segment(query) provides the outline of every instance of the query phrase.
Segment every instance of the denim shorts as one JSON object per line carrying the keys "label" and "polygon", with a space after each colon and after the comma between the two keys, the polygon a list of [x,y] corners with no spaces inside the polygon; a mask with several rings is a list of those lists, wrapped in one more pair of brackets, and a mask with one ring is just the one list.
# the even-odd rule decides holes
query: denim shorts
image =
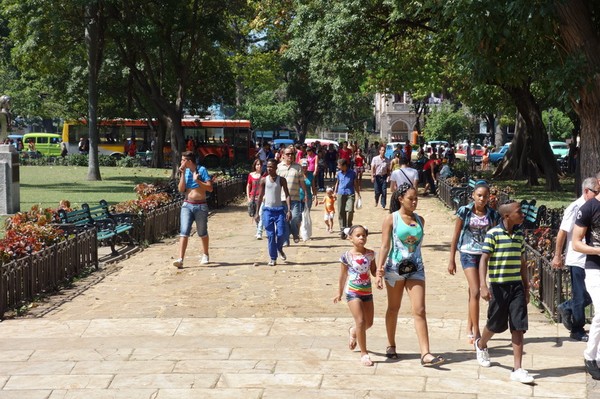
{"label": "denim shorts", "polygon": [[207,228],[208,210],[208,206],[206,203],[198,204],[194,204],[187,202],[183,202],[180,214],[180,236],[189,237],[193,223],[195,220],[198,236],[200,237],[204,237],[208,235]]}
{"label": "denim shorts", "polygon": [[463,269],[473,268],[477,268],[478,270],[480,260],[481,258],[481,254],[473,254],[460,252],[460,259],[462,266]]}
{"label": "denim shorts", "polygon": [[384,280],[392,287],[394,287],[396,282],[402,280],[425,280],[425,274],[423,264],[419,263],[416,271],[411,273],[405,274],[398,274],[398,268],[393,265],[391,259],[388,258],[387,263],[386,261]]}
{"label": "denim shorts", "polygon": [[347,291],[346,296],[346,301],[349,302],[352,300],[358,299],[364,302],[372,302],[373,300],[373,296],[372,294],[366,295],[359,295],[355,293],[348,293]]}

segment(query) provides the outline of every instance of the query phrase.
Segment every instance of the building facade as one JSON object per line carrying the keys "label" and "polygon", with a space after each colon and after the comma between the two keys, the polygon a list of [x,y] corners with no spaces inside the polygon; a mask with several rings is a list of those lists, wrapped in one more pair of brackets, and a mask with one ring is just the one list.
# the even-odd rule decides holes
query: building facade
{"label": "building facade", "polygon": [[412,102],[409,93],[405,92],[401,94],[385,94],[379,93],[375,94],[374,104],[375,122],[375,129],[378,133],[382,142],[404,142],[407,140],[412,140],[412,133],[415,129],[416,115],[411,111],[412,107]]}

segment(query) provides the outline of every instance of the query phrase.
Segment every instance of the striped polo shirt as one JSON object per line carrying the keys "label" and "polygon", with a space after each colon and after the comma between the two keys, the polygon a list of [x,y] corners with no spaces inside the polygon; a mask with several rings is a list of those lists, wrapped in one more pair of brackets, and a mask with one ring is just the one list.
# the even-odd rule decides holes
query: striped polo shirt
{"label": "striped polo shirt", "polygon": [[521,229],[513,228],[512,235],[508,233],[502,221],[497,226],[489,230],[486,234],[482,249],[483,253],[491,254],[488,264],[488,275],[491,283],[510,283],[522,281],[521,272],[521,258],[524,251],[524,237]]}
{"label": "striped polo shirt", "polygon": [[[290,199],[292,201],[299,201],[300,183],[301,180],[304,180],[300,164],[295,163],[291,163],[288,167],[284,162],[278,163],[277,172],[278,175],[285,178],[287,183]],[[285,194],[282,190],[282,201],[285,201]]]}

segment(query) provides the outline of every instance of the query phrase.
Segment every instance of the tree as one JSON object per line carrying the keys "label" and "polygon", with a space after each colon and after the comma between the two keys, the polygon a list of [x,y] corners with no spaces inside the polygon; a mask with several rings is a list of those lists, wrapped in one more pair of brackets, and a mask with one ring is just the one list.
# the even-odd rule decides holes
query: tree
{"label": "tree", "polygon": [[557,28],[562,46],[556,46],[562,56],[561,61],[565,69],[576,72],[571,80],[572,84],[567,87],[573,90],[566,90],[571,96],[571,103],[581,122],[580,156],[579,157],[581,177],[594,176],[600,169],[600,152],[596,149],[600,148],[600,116],[598,112],[600,108],[600,45],[600,3],[579,0],[551,1],[556,8],[559,23]]}
{"label": "tree", "polygon": [[470,129],[471,122],[465,113],[463,107],[455,109],[455,106],[447,102],[443,102],[440,106],[433,108],[428,117],[424,135],[427,141],[436,140],[443,140],[454,143],[461,139],[466,138]]}
{"label": "tree", "polygon": [[[170,136],[173,157],[172,162],[174,174],[185,145],[181,121],[185,109],[207,108],[217,99],[227,97],[233,90],[233,79],[226,57],[227,46],[231,38],[228,25],[230,12],[244,8],[240,1],[221,2],[216,0],[198,1],[167,0],[160,3],[142,3],[132,0],[122,0],[110,4],[113,38],[122,62],[126,66],[139,93],[152,107],[161,125]],[[156,144],[157,148],[161,149],[165,138],[159,135]],[[154,151],[160,157],[161,151]]]}

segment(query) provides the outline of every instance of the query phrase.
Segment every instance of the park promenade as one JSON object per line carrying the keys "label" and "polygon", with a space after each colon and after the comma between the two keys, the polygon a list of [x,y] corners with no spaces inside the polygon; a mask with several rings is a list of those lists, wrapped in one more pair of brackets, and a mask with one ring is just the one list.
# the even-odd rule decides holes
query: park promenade
{"label": "park promenade", "polygon": [[[196,236],[191,239],[184,270],[170,266],[177,251],[177,237],[166,239],[83,280],[72,289],[33,309],[28,317],[0,322],[0,399],[79,399],[296,398],[562,398],[600,398],[600,385],[584,373],[582,354],[585,344],[571,340],[563,326],[554,324],[530,304],[530,330],[526,333],[523,365],[535,378],[535,385],[511,382],[512,352],[509,333],[498,334],[489,344],[492,368],[480,368],[465,335],[466,282],[461,269],[454,277],[447,274],[448,249],[453,229],[453,215],[434,197],[421,198],[417,211],[426,221],[426,236],[423,246],[427,280],[427,306],[432,353],[444,355],[447,362],[438,368],[422,368],[410,311],[410,300],[405,294],[397,332],[398,360],[385,359],[385,291],[375,291],[375,324],[366,334],[374,368],[359,365],[359,353],[348,350],[347,331],[352,322],[346,303],[333,305],[339,273],[339,255],[350,247],[336,235],[326,233],[322,219],[322,205],[312,211],[314,239],[286,248],[288,263],[269,268],[265,240],[257,241],[243,204],[217,211],[209,220],[211,265],[202,266],[198,263],[199,241]],[[378,251],[381,238],[381,223],[386,211],[373,207],[372,190],[363,192],[364,207],[355,214],[355,222],[366,225],[370,231],[368,247]],[[487,304],[482,302],[482,328]]]}

